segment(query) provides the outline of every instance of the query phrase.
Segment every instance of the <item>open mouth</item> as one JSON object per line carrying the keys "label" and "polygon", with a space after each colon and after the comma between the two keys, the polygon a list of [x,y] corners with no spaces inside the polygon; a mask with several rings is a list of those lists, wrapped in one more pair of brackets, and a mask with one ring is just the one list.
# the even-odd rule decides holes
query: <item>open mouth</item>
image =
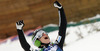
{"label": "open mouth", "polygon": [[48,37],[45,37],[45,39],[48,39]]}

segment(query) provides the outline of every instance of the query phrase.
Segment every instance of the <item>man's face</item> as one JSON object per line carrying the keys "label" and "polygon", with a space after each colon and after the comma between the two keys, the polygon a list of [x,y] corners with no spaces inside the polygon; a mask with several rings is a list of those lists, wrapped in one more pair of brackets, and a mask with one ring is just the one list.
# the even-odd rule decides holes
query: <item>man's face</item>
{"label": "man's face", "polygon": [[43,33],[42,37],[39,39],[41,42],[46,44],[50,43],[50,39],[49,39],[48,35]]}

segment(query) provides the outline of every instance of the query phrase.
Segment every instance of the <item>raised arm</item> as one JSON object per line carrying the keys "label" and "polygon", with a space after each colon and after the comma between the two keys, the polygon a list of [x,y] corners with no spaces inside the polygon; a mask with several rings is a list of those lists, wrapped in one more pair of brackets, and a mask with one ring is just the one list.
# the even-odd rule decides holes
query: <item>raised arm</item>
{"label": "raised arm", "polygon": [[31,48],[29,44],[28,44],[26,40],[23,32],[23,28],[24,24],[23,21],[19,21],[17,22],[16,23],[17,30],[18,34],[19,40],[23,49],[26,51],[31,51],[30,48]]}
{"label": "raised arm", "polygon": [[60,3],[56,1],[55,3],[54,1],[54,6],[58,8],[59,18],[59,32],[58,33],[59,35],[56,41],[58,42],[58,46],[62,49],[63,49],[63,45],[65,40],[66,28],[67,23],[66,18],[63,7],[62,7]]}

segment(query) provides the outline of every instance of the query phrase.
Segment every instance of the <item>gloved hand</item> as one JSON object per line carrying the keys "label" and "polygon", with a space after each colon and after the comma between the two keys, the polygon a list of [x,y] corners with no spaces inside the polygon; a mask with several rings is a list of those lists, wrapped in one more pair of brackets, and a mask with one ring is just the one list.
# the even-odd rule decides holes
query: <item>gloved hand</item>
{"label": "gloved hand", "polygon": [[62,8],[61,4],[57,1],[54,2],[54,7],[56,7],[60,9]]}
{"label": "gloved hand", "polygon": [[16,22],[16,28],[20,30],[22,30],[24,26],[24,24],[23,20]]}

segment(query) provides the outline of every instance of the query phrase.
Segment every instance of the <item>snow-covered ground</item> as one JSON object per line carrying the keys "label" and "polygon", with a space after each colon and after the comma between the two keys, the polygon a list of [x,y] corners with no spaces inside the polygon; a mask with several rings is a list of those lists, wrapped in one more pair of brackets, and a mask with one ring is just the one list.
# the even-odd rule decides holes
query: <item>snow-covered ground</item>
{"label": "snow-covered ground", "polygon": [[[100,51],[100,22],[96,22],[96,23],[89,24],[77,26],[75,27],[71,27],[67,28],[67,32],[66,33],[67,35],[65,41],[64,51]],[[49,34],[52,41],[54,41],[56,38],[54,34],[57,34],[58,31],[53,31],[55,32],[52,32]],[[95,26],[94,27],[94,25],[95,25]],[[52,39],[52,37],[53,37],[53,38]]]}
{"label": "snow-covered ground", "polygon": [[100,51],[100,32],[96,33],[98,34],[91,35],[83,39],[76,42],[72,43],[69,45],[64,47],[64,51]]}
{"label": "snow-covered ground", "polygon": [[[67,28],[66,33],[66,37],[64,47],[64,51],[100,51],[100,22],[96,22],[94,23],[86,24],[78,26],[71,27]],[[19,40],[16,40],[12,42],[9,38],[6,43],[0,44],[0,51],[24,51],[21,47],[20,42],[19,44]],[[49,36],[52,42],[54,42],[56,40],[58,32],[58,30],[48,33]],[[26,36],[26,40],[27,39],[29,44],[34,48],[36,48],[33,44],[31,40],[31,36]]]}

